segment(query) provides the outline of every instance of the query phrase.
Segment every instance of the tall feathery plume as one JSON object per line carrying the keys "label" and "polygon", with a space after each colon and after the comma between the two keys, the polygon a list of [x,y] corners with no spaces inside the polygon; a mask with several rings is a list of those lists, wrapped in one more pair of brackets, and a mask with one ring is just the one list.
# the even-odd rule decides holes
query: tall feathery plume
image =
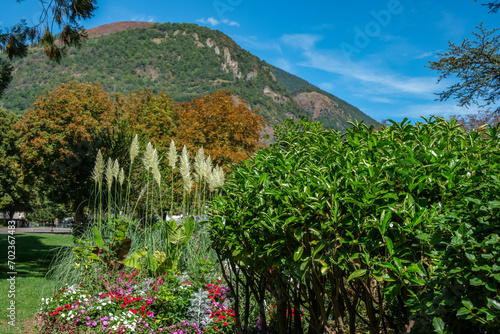
{"label": "tall feathery plume", "polygon": [[159,165],[160,163],[157,151],[155,148],[153,151],[151,164],[153,177],[157,183],[160,188],[161,182],[161,175],[159,169]]}
{"label": "tall feathery plume", "polygon": [[184,188],[183,197],[183,208],[185,213],[186,211],[186,194],[189,194],[192,188],[192,182],[193,182],[191,178],[190,173],[191,168],[189,160],[189,154],[187,150],[186,145],[184,145],[181,155],[180,162],[180,170],[183,181],[183,190]]}
{"label": "tall feathery plume", "polygon": [[212,168],[208,175],[207,181],[209,186],[209,190],[212,192],[214,191],[217,186],[217,179],[216,172],[215,168]]}
{"label": "tall feathery plume", "polygon": [[99,228],[100,228],[102,216],[102,191],[103,175],[105,168],[105,164],[103,156],[101,150],[99,149],[97,156],[96,161],[92,175],[92,176],[96,183],[98,188],[97,191],[99,202],[98,210],[99,214],[98,224]]}
{"label": "tall feathery plume", "polygon": [[125,173],[123,168],[121,168],[118,176],[118,180],[120,185],[120,187],[122,187],[124,182],[125,177]]}
{"label": "tall feathery plume", "polygon": [[183,179],[188,177],[189,176],[191,171],[191,167],[189,159],[189,154],[187,150],[186,145],[184,145],[181,155],[180,160],[180,171],[183,178]]}
{"label": "tall feathery plume", "polygon": [[208,179],[211,173],[212,167],[212,162],[210,154],[206,159],[203,166],[203,176],[208,183]]}
{"label": "tall feathery plume", "polygon": [[202,146],[198,151],[195,156],[194,162],[194,166],[196,173],[196,182],[200,185],[202,181],[203,177],[204,165],[205,161],[204,150]]}
{"label": "tall feathery plume", "polygon": [[178,157],[174,140],[172,139],[169,147],[168,156],[168,162],[172,170],[171,173],[171,192],[170,207],[171,215],[173,214],[174,208],[174,179],[173,181],[174,170],[175,170]]}
{"label": "tall feathery plume", "polygon": [[223,169],[218,164],[215,168],[216,184],[216,188],[222,187],[224,185],[225,177]]}
{"label": "tall feathery plume", "polygon": [[193,178],[192,180],[191,176],[188,176],[188,178],[184,180],[184,190],[189,194],[192,190],[194,183]]}
{"label": "tall feathery plume", "polygon": [[147,171],[150,172],[148,171],[152,168],[153,154],[153,147],[151,143],[152,142],[148,142],[147,147],[146,145],[146,150],[143,157],[143,164]]}
{"label": "tall feathery plume", "polygon": [[130,209],[129,201],[131,186],[131,182],[132,169],[135,158],[138,156],[140,150],[139,143],[138,135],[136,134],[133,139],[129,150],[131,163],[130,161],[130,163],[128,177],[129,183],[128,181],[125,203],[128,209]]}
{"label": "tall feathery plume", "polygon": [[105,169],[105,165],[102,153],[100,149],[99,150],[97,156],[96,161],[93,172],[92,173],[92,177],[94,180],[98,185],[102,185],[104,169]]}
{"label": "tall feathery plume", "polygon": [[169,164],[173,171],[176,167],[177,157],[178,159],[177,154],[176,147],[173,139],[171,141],[168,153],[168,158]]}
{"label": "tall feathery plume", "polygon": [[115,179],[118,179],[119,171],[120,170],[119,163],[117,159],[115,159],[113,166],[113,175]]}
{"label": "tall feathery plume", "polygon": [[114,175],[113,162],[111,158],[108,158],[108,159],[106,167],[106,178],[108,189],[109,192],[112,186],[113,180]]}
{"label": "tall feathery plume", "polygon": [[107,162],[106,169],[106,177],[108,192],[108,204],[107,202],[108,210],[108,218],[112,217],[111,216],[111,200],[112,196],[111,195],[111,191],[113,180],[114,175],[113,164],[113,160],[109,157]]}
{"label": "tall feathery plume", "polygon": [[136,134],[132,141],[130,148],[130,152],[131,166],[139,153],[139,148],[138,135]]}

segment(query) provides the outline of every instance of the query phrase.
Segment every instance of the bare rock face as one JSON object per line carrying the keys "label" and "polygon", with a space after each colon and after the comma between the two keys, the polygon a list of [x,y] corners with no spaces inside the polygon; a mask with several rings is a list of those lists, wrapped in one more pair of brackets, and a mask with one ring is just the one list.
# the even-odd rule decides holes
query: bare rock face
{"label": "bare rock face", "polygon": [[265,86],[263,90],[263,94],[267,96],[272,98],[275,101],[273,102],[279,103],[281,104],[286,102],[289,100],[288,98],[277,93],[272,90],[271,90],[269,86]]}
{"label": "bare rock face", "polygon": [[351,115],[347,114],[344,110],[341,109],[337,103],[326,96],[317,92],[306,92],[298,94],[293,99],[303,108],[308,111],[312,114],[312,119],[314,120],[325,117],[326,118],[343,118],[349,121],[354,121]]}
{"label": "bare rock face", "polygon": [[254,71],[249,72],[246,77],[246,80],[250,80],[256,78],[258,74],[258,71],[256,70],[252,70]]}
{"label": "bare rock face", "polygon": [[239,68],[237,67],[239,66],[237,61],[231,59],[231,55],[228,48],[224,46],[224,61],[222,64],[222,70],[223,70],[228,73],[232,73],[239,79],[241,78],[242,74]]}
{"label": "bare rock face", "polygon": [[220,54],[220,50],[219,48],[211,38],[208,38],[206,41],[206,45],[211,48],[214,47],[214,52],[218,55]]}

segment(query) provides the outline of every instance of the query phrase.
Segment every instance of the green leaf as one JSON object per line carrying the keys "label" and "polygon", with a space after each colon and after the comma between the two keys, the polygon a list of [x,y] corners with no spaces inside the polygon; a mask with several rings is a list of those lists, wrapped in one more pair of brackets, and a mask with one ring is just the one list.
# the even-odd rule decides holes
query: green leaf
{"label": "green leaf", "polygon": [[392,215],[393,214],[389,211],[387,214],[385,210],[384,210],[381,217],[382,223],[380,229],[382,236],[384,236],[391,221]]}
{"label": "green leaf", "polygon": [[297,263],[298,259],[299,261],[303,253],[304,248],[302,247],[304,246],[300,246],[294,253],[294,261],[296,261]]}
{"label": "green leaf", "polygon": [[491,209],[500,209],[500,201],[492,201],[488,202],[488,208]]}
{"label": "green leaf", "polygon": [[480,286],[484,284],[484,283],[480,278],[476,277],[475,277],[470,280],[470,284],[474,286]]}
{"label": "green leaf", "polygon": [[322,243],[320,244],[314,249],[313,254],[312,252],[313,257],[326,246],[324,245],[326,244]]}
{"label": "green leaf", "polygon": [[461,308],[460,308],[457,312],[456,316],[459,317],[470,314],[471,312],[470,310],[464,307],[463,307]]}
{"label": "green leaf", "polygon": [[387,248],[389,255],[390,256],[394,255],[394,248],[392,240],[388,237],[385,238],[385,239],[387,246]]}
{"label": "green leaf", "polygon": [[433,318],[433,323],[434,331],[438,333],[438,334],[443,333],[444,333],[445,329],[445,325],[444,321],[440,318],[436,317]]}
{"label": "green leaf", "polygon": [[462,300],[462,304],[467,308],[470,310],[474,309],[473,308],[473,305],[471,301],[466,299],[464,300]]}
{"label": "green leaf", "polygon": [[347,282],[351,281],[352,279],[360,277],[366,274],[367,270],[368,269],[359,269],[354,272],[348,277]]}
{"label": "green leaf", "polygon": [[492,305],[494,307],[498,310],[500,310],[500,302],[499,300],[495,300],[493,299],[487,298],[488,304],[488,306]]}
{"label": "green leaf", "polygon": [[98,247],[102,249],[107,249],[104,243],[103,239],[99,230],[97,226],[93,226],[94,234],[95,241]]}
{"label": "green leaf", "polygon": [[126,259],[124,259],[122,263],[127,266],[141,270],[142,268],[141,262],[141,258],[145,256],[147,252],[148,251],[137,250],[129,255]]}

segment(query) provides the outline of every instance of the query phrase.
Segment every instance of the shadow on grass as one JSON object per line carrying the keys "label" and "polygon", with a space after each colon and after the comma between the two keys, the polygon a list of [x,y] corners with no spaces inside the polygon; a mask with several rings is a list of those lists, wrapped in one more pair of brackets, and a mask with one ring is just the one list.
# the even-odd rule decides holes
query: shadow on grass
{"label": "shadow on grass", "polygon": [[[61,247],[71,247],[72,237],[67,235],[43,235],[23,234],[21,235],[14,235],[15,239],[15,258],[13,262],[15,263],[15,269],[18,277],[45,277],[54,256]],[[7,272],[13,271],[8,268],[7,256],[8,258],[8,235],[0,235],[0,249],[5,255],[4,260],[0,265],[0,280],[8,277]]]}

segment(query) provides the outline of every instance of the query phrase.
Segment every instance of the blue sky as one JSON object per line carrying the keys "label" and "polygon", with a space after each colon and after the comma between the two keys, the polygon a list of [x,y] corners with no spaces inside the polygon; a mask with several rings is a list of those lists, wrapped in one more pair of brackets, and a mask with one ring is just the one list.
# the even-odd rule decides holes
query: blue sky
{"label": "blue sky", "polygon": [[[394,0],[322,1],[202,0],[167,1],[97,0],[98,8],[93,19],[81,23],[87,28],[118,21],[184,22],[200,24],[226,33],[245,49],[269,63],[296,75],[354,105],[378,121],[389,118],[398,121],[406,117],[416,121],[422,115],[427,117],[432,114],[447,117],[454,114],[474,113],[478,108],[474,105],[467,109],[458,107],[455,100],[444,102],[435,101],[436,94],[454,82],[450,79],[436,85],[438,73],[424,67],[431,61],[438,59],[437,53],[447,51],[449,41],[460,44],[464,38],[472,38],[472,29],[482,21],[487,29],[499,26],[500,14],[488,14],[488,9],[471,0]],[[0,16],[0,26],[11,26],[23,18],[30,22],[37,22],[41,9],[39,0],[26,0],[20,3],[9,0]]]}

